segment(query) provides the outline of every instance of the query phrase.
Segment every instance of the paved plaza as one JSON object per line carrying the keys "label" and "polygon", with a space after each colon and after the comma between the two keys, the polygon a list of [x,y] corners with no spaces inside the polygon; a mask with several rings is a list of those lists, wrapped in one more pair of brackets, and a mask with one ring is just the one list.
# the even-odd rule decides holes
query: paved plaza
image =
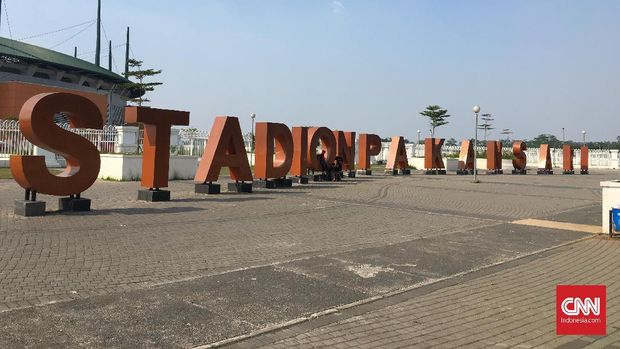
{"label": "paved plaza", "polygon": [[[171,181],[172,202],[154,203],[136,201],[139,183],[99,181],[82,195],[92,199],[93,212],[78,214],[56,214],[57,198],[41,195],[50,212],[44,217],[22,218],[13,215],[13,200],[24,196],[20,187],[11,180],[0,180],[0,334],[0,348],[186,348],[215,346],[237,348],[272,347],[384,348],[389,347],[509,347],[620,348],[620,302],[612,296],[620,290],[618,269],[613,264],[620,256],[620,241],[591,233],[601,226],[601,181],[619,178],[614,171],[593,171],[589,176],[515,176],[511,175],[481,176],[482,184],[471,183],[471,176],[366,176],[339,182],[322,182],[275,190],[257,189],[251,194],[226,193],[210,196],[195,194],[192,181]],[[607,337],[555,336],[555,284],[607,284]]]}

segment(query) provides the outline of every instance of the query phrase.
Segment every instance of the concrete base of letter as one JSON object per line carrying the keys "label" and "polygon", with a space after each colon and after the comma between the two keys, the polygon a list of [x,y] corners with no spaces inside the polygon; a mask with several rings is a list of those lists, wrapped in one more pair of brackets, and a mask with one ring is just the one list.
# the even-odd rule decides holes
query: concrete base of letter
{"label": "concrete base of letter", "polygon": [[252,183],[239,182],[236,182],[232,183],[228,183],[228,190],[229,192],[248,193],[252,193]]}
{"label": "concrete base of letter", "polygon": [[538,169],[537,172],[538,175],[553,175],[553,170],[545,169]]}
{"label": "concrete base of letter", "polygon": [[64,197],[58,199],[59,210],[65,212],[87,212],[91,210],[91,200],[86,198],[76,198]]}
{"label": "concrete base of letter", "polygon": [[305,176],[300,176],[302,177],[292,177],[288,178],[293,182],[291,183],[304,184],[308,184],[309,180],[309,178]]}
{"label": "concrete base of letter", "polygon": [[294,182],[290,179],[286,178],[278,178],[273,180],[275,183],[277,188],[291,188],[293,183]]}
{"label": "concrete base of letter", "polygon": [[527,174],[527,170],[525,169],[513,169],[512,172],[513,175],[525,175]]}
{"label": "concrete base of letter", "polygon": [[39,216],[44,216],[46,207],[46,203],[47,202],[43,201],[17,200],[15,200],[14,214],[20,216],[28,217]]}
{"label": "concrete base of letter", "polygon": [[256,180],[253,182],[253,186],[257,188],[275,189],[277,186],[275,181],[270,179],[266,179],[268,180]]}
{"label": "concrete base of letter", "polygon": [[372,174],[372,170],[368,169],[361,169],[356,171],[356,173],[359,175],[371,176]]}
{"label": "concrete base of letter", "polygon": [[138,200],[152,202],[157,202],[170,201],[170,192],[166,190],[139,190],[138,193]]}
{"label": "concrete base of letter", "polygon": [[195,193],[202,194],[220,194],[221,192],[221,188],[220,184],[210,183],[205,183],[203,184],[195,184]]}

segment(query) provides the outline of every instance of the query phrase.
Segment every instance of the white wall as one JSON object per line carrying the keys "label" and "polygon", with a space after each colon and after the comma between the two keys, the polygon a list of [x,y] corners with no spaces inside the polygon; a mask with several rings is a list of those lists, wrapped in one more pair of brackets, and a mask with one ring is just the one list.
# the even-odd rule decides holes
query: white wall
{"label": "white wall", "polygon": [[[142,155],[106,154],[101,154],[101,166],[98,178],[112,180],[121,180],[125,181],[132,180],[137,180],[141,178]],[[171,155],[170,162],[168,179],[193,179],[198,165],[198,157],[179,156]]]}

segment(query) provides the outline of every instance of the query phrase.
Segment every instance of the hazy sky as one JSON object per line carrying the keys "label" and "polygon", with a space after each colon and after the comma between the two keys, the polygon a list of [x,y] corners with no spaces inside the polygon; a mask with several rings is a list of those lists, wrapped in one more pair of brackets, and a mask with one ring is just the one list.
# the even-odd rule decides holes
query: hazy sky
{"label": "hazy sky", "polygon": [[[256,112],[258,121],[284,122],[288,125],[321,125],[336,129],[376,133],[384,137],[400,134],[415,140],[417,128],[428,136],[428,123],[419,113],[427,104],[440,104],[451,112],[450,124],[439,128],[437,136],[461,138],[474,136],[472,105],[479,104],[484,112],[494,113],[496,127],[513,129],[515,138],[530,138],[540,133],[552,133],[561,138],[561,128],[565,126],[567,139],[581,139],[581,130],[587,130],[589,140],[613,139],[620,134],[620,20],[620,1],[584,0],[580,1],[436,0],[421,1],[305,0],[274,1],[196,0],[174,1],[146,0],[103,0],[103,21],[105,32],[115,45],[124,43],[126,25],[132,26],[132,53],[148,67],[164,69],[160,79],[166,84],[150,95],[153,107],[190,110],[192,125],[209,130],[215,115],[234,115],[240,117],[244,130],[250,130],[250,113]],[[0,35],[8,37],[7,12],[13,38],[17,39],[96,19],[96,0],[3,0],[7,11],[3,13]],[[71,54],[75,45],[86,60],[94,61],[95,25],[86,25],[25,41]],[[124,68],[124,47],[113,50],[118,73]]]}

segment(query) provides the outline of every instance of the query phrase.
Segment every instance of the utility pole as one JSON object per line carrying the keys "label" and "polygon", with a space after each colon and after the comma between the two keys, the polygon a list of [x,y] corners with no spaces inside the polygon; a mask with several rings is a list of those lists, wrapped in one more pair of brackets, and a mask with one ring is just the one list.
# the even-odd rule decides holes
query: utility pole
{"label": "utility pole", "polygon": [[77,58],[77,46],[75,46],[74,49],[74,58]]}
{"label": "utility pole", "polygon": [[109,47],[108,64],[108,70],[111,71],[112,71],[112,58],[113,60],[112,53],[112,42],[113,41],[109,40]]}
{"label": "utility pole", "polygon": [[98,0],[97,19],[97,26],[96,43],[95,64],[95,65],[100,66],[100,61],[101,45],[100,41],[101,33],[101,0]]}
{"label": "utility pole", "polygon": [[131,28],[127,27],[126,37],[126,41],[125,60],[125,78],[129,77],[128,76],[129,70],[129,64],[130,38],[130,29]]}
{"label": "utility pole", "polygon": [[2,11],[2,0],[0,0],[0,27],[1,29],[1,25]]}

